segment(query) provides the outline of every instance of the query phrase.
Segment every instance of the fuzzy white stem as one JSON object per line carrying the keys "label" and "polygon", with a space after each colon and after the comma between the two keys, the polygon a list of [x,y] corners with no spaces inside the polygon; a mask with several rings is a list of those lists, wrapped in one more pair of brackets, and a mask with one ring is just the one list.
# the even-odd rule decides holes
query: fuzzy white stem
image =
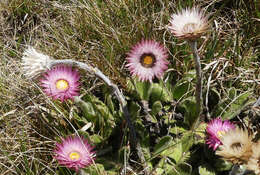
{"label": "fuzzy white stem", "polygon": [[193,52],[195,64],[196,70],[197,83],[196,84],[196,93],[195,91],[196,99],[196,110],[197,108],[196,115],[197,115],[194,124],[193,122],[192,130],[195,129],[196,129],[200,119],[200,116],[202,109],[202,76],[201,66],[200,59],[197,48],[197,41],[189,41],[189,44]]}

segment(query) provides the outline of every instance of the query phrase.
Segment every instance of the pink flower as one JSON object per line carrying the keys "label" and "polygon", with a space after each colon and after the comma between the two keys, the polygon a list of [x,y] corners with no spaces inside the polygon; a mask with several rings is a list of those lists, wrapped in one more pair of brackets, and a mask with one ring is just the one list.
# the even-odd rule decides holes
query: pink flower
{"label": "pink flower", "polygon": [[166,48],[165,48],[159,43],[153,40],[145,40],[143,39],[142,41],[133,46],[126,59],[127,59],[128,63],[126,66],[130,71],[133,76],[138,76],[139,80],[143,81],[147,81],[148,79],[151,83],[154,77],[160,78],[163,76],[164,72],[168,67],[169,62],[167,60],[168,54]]}
{"label": "pink flower", "polygon": [[77,137],[67,137],[66,139],[62,139],[62,143],[57,143],[54,151],[55,155],[54,157],[58,162],[61,165],[63,165],[69,168],[75,169],[78,172],[79,168],[83,168],[93,163],[94,161],[95,152],[92,151],[93,147],[91,147],[87,140],[81,137],[75,136]]}
{"label": "pink flower", "polygon": [[61,66],[57,66],[52,69],[47,71],[43,76],[45,77],[40,80],[41,81],[41,85],[44,89],[43,90],[46,94],[50,96],[54,99],[59,99],[62,101],[73,98],[73,96],[78,96],[79,94],[79,87],[80,83],[78,81],[80,77],[78,71],[72,69],[72,67],[65,66],[63,65],[59,65]]}
{"label": "pink flower", "polygon": [[215,150],[219,147],[218,146],[222,144],[220,140],[220,137],[228,131],[232,129],[235,129],[235,125],[231,123],[231,122],[227,120],[223,121],[219,118],[218,118],[211,120],[208,124],[207,129],[206,127],[206,131],[208,135],[208,136],[206,140],[206,144],[207,144]]}

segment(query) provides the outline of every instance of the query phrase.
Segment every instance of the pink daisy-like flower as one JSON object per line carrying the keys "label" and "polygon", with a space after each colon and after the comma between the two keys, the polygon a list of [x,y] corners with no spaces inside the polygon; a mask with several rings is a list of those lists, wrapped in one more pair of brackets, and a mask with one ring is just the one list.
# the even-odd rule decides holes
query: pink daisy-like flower
{"label": "pink daisy-like flower", "polygon": [[153,40],[145,40],[143,39],[142,41],[133,46],[131,50],[127,55],[127,59],[128,63],[126,66],[130,71],[133,76],[138,76],[139,80],[143,81],[147,81],[148,79],[151,83],[154,77],[160,78],[163,76],[164,72],[168,67],[169,62],[167,60],[168,54],[166,48],[165,48],[159,43]]}
{"label": "pink daisy-like flower", "polygon": [[63,165],[69,168],[71,168],[77,171],[80,169],[78,168],[83,168],[93,163],[95,155],[95,151],[92,151],[93,147],[89,144],[87,140],[83,138],[78,136],[72,137],[71,136],[64,139],[62,139],[62,143],[57,143],[54,151],[55,155],[54,157],[58,162],[61,165]]}
{"label": "pink daisy-like flower", "polygon": [[222,144],[220,140],[220,138],[223,134],[232,129],[235,129],[235,125],[231,123],[231,122],[227,120],[223,121],[219,118],[218,118],[211,120],[208,125],[206,129],[206,131],[208,134],[208,136],[206,142],[209,146],[213,148],[213,150],[215,150],[219,147],[218,146]]}
{"label": "pink daisy-like flower", "polygon": [[195,40],[198,38],[207,31],[209,27],[208,16],[209,15],[205,15],[204,11],[203,11],[196,7],[190,8],[192,9],[187,8],[175,14],[172,14],[169,28],[173,35],[179,38],[181,38],[189,40]]}
{"label": "pink daisy-like flower", "polygon": [[62,101],[69,99],[72,99],[73,96],[78,96],[79,94],[79,87],[80,83],[78,81],[80,77],[80,76],[77,70],[73,70],[72,67],[67,66],[63,65],[59,65],[61,66],[57,66],[52,69],[47,71],[43,76],[45,77],[39,81],[41,81],[41,85],[44,89],[43,90],[46,94],[50,96],[54,99],[59,99]]}

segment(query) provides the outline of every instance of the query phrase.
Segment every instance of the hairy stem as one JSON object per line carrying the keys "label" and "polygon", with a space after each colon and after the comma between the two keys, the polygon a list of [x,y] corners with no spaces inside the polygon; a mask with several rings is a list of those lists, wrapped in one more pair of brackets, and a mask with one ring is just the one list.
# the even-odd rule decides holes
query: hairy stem
{"label": "hairy stem", "polygon": [[197,42],[195,41],[189,41],[189,44],[192,50],[194,58],[196,70],[197,83],[196,84],[196,90],[195,94],[196,98],[196,110],[197,108],[196,114],[196,118],[192,126],[192,130],[196,129],[199,123],[201,111],[202,111],[202,75],[200,59],[197,48]]}
{"label": "hairy stem", "polygon": [[231,168],[233,169],[229,172],[229,175],[236,175],[238,173],[239,169],[239,165],[235,165]]}

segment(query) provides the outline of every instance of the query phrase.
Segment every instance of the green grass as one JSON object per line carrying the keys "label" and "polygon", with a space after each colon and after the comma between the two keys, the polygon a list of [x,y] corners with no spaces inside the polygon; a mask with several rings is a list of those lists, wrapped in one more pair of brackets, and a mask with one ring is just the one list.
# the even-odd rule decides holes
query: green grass
{"label": "green grass", "polygon": [[[135,124],[139,135],[143,136],[141,140],[141,145],[145,153],[155,151],[147,145],[148,131],[143,132],[145,120],[138,121],[138,116],[144,116],[139,97],[127,85],[129,73],[125,67],[125,57],[132,45],[144,38],[157,40],[165,45],[169,52],[170,69],[165,76],[170,79],[166,86],[175,85],[179,81],[186,81],[185,77],[190,76],[190,71],[194,69],[191,52],[186,43],[173,37],[167,28],[171,14],[177,10],[187,6],[199,5],[212,14],[211,19],[212,28],[205,37],[201,38],[198,43],[203,68],[216,60],[217,66],[203,71],[204,75],[203,90],[206,94],[208,79],[211,75],[210,94],[212,99],[209,103],[211,117],[221,112],[232,99],[230,95],[234,92],[234,98],[249,91],[252,102],[260,96],[259,81],[260,35],[259,4],[256,0],[196,1],[188,0],[184,1],[154,0],[62,0],[58,1],[18,0],[7,0],[0,3],[0,95],[0,174],[26,174],[30,175],[43,174],[73,174],[73,172],[59,167],[52,157],[52,150],[56,141],[60,136],[64,136],[74,133],[73,126],[78,130],[90,121],[83,117],[88,115],[78,105],[72,102],[61,103],[47,98],[41,91],[37,84],[38,80],[30,80],[25,78],[20,66],[22,54],[27,45],[32,45],[38,50],[56,59],[73,59],[84,62],[97,67],[117,85],[128,98],[137,120]],[[81,92],[87,101],[98,108],[102,105],[107,111],[105,116],[111,115],[113,119],[97,119],[100,125],[94,126],[87,132],[82,132],[97,144],[97,149],[102,152],[110,145],[115,153],[104,153],[103,157],[97,158],[97,167],[102,173],[102,163],[109,174],[118,173],[123,166],[125,151],[129,151],[127,147],[129,139],[125,124],[116,99],[108,93],[108,89],[103,82],[88,74],[81,72],[83,76]],[[156,120],[162,121],[161,117],[168,117],[175,113],[183,113],[183,108],[172,107],[173,101],[165,101],[164,116],[155,115]],[[162,130],[171,125],[164,120],[160,123],[160,133],[153,132],[151,147],[155,145],[167,133]],[[132,171],[140,174],[143,167],[140,160],[133,155],[128,155],[127,159],[137,161],[137,163],[130,163]],[[246,116],[252,113],[246,109],[234,116],[233,120],[246,122],[251,116]],[[148,164],[164,164],[169,159],[162,160],[159,155]],[[191,96],[194,89],[190,88],[185,97]],[[257,121],[252,119],[253,128],[258,128]],[[195,164],[190,158],[188,162],[195,169]],[[221,105],[218,109],[215,105],[214,100]],[[100,110],[96,115],[103,115],[102,110]],[[194,87],[193,80],[190,85]],[[118,139],[119,144],[114,141]]]}

